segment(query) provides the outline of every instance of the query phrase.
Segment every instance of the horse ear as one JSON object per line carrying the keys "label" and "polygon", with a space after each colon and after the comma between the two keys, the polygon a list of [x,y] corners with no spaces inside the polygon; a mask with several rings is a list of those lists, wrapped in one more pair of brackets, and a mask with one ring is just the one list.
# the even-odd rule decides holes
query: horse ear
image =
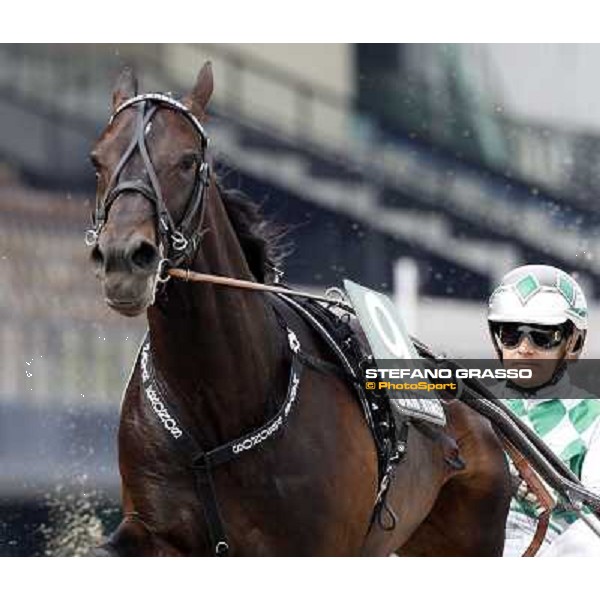
{"label": "horse ear", "polygon": [[185,103],[196,116],[203,117],[207,106],[213,91],[213,80],[212,65],[210,61],[205,62],[198,75],[194,87],[184,100]]}
{"label": "horse ear", "polygon": [[114,86],[112,99],[113,103],[113,111],[124,102],[137,94],[138,86],[137,78],[130,67],[125,67],[120,74]]}

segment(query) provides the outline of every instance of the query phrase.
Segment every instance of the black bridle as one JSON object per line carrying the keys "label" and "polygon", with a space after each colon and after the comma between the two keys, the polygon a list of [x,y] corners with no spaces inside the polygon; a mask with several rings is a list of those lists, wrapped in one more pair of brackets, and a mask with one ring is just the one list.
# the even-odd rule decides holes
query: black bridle
{"label": "black bridle", "polygon": [[[95,246],[106,222],[110,208],[116,199],[125,192],[135,192],[141,194],[152,203],[156,211],[158,240],[161,254],[161,260],[157,277],[162,278],[168,267],[179,265],[195,254],[201,236],[200,225],[203,219],[205,190],[210,183],[210,171],[207,159],[207,151],[209,139],[201,123],[184,104],[167,95],[158,93],[149,93],[136,96],[122,103],[114,112],[108,121],[110,126],[120,113],[132,106],[137,105],[136,125],[132,140],[120,159],[112,174],[103,196],[97,195],[95,209],[92,218],[92,228],[85,233],[86,245]],[[146,144],[146,135],[152,120],[160,107],[164,107],[174,110],[185,117],[199,135],[201,161],[196,170],[195,185],[180,223],[175,223],[166,205],[158,178],[150,158]],[[119,181],[123,169],[137,148],[139,150],[150,185],[141,178]],[[199,213],[199,221],[195,222]]]}

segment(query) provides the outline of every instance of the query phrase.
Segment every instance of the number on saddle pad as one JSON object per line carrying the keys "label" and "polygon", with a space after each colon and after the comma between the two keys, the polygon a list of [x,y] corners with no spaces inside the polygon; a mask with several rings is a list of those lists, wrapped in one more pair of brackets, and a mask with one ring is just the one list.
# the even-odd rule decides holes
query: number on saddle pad
{"label": "number on saddle pad", "polygon": [[[419,356],[409,336],[399,311],[392,301],[385,295],[359,285],[349,280],[344,280],[344,287],[369,343],[375,362],[379,368],[389,368],[389,365],[383,365],[381,361],[404,359],[413,359],[418,360]],[[409,416],[420,418],[444,426],[447,421],[440,400],[435,396],[423,391],[423,398],[405,397],[402,392],[394,391],[394,397],[390,399],[398,408],[401,412]],[[420,365],[415,364],[415,369]]]}

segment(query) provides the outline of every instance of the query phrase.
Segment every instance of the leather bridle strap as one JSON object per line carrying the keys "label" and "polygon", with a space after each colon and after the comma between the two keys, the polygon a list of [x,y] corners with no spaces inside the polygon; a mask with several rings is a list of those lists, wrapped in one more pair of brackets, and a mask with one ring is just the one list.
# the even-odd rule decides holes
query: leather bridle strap
{"label": "leather bridle strap", "polygon": [[[167,236],[169,231],[173,232],[177,229],[165,204],[160,184],[146,145],[145,136],[144,113],[146,102],[142,101],[140,104],[140,113],[138,119],[138,125],[136,134],[141,157],[152,186],[153,196],[146,196],[154,203],[157,213],[159,229],[161,236]],[[152,106],[149,111],[153,114],[157,111],[157,106]],[[131,189],[136,190],[134,181],[134,185]]]}
{"label": "leather bridle strap", "polygon": [[[115,186],[122,170],[127,162],[129,160],[138,144],[138,140],[137,135],[134,135],[129,145],[120,159],[112,174],[103,197],[96,196],[96,202],[95,213],[93,216],[93,225],[98,235],[106,221],[107,215],[110,207],[116,198],[124,189],[122,184]],[[149,122],[155,111],[150,111],[145,115],[143,126],[145,127]],[[139,113],[143,113],[143,107],[140,105]]]}
{"label": "leather bridle strap", "polygon": [[129,107],[142,101],[148,101],[164,105],[176,110],[184,116],[189,121],[200,136],[203,150],[208,148],[210,140],[205,131],[201,123],[190,110],[186,105],[166,94],[158,93],[146,93],[131,98],[123,102],[113,113],[109,120],[109,126],[121,112]]}

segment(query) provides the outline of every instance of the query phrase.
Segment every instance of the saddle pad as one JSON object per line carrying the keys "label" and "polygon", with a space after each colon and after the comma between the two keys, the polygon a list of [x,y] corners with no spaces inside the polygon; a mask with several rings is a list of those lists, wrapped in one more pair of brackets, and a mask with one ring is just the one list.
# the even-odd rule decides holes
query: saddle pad
{"label": "saddle pad", "polygon": [[[348,280],[344,280],[344,285],[346,292],[368,341],[374,359],[377,366],[382,368],[381,361],[400,359],[413,359],[418,360],[419,356],[408,334],[399,310],[387,296]],[[390,392],[394,395],[389,399],[401,414],[443,426],[447,423],[441,400],[436,396],[423,391],[423,398],[406,397],[398,392]]]}

